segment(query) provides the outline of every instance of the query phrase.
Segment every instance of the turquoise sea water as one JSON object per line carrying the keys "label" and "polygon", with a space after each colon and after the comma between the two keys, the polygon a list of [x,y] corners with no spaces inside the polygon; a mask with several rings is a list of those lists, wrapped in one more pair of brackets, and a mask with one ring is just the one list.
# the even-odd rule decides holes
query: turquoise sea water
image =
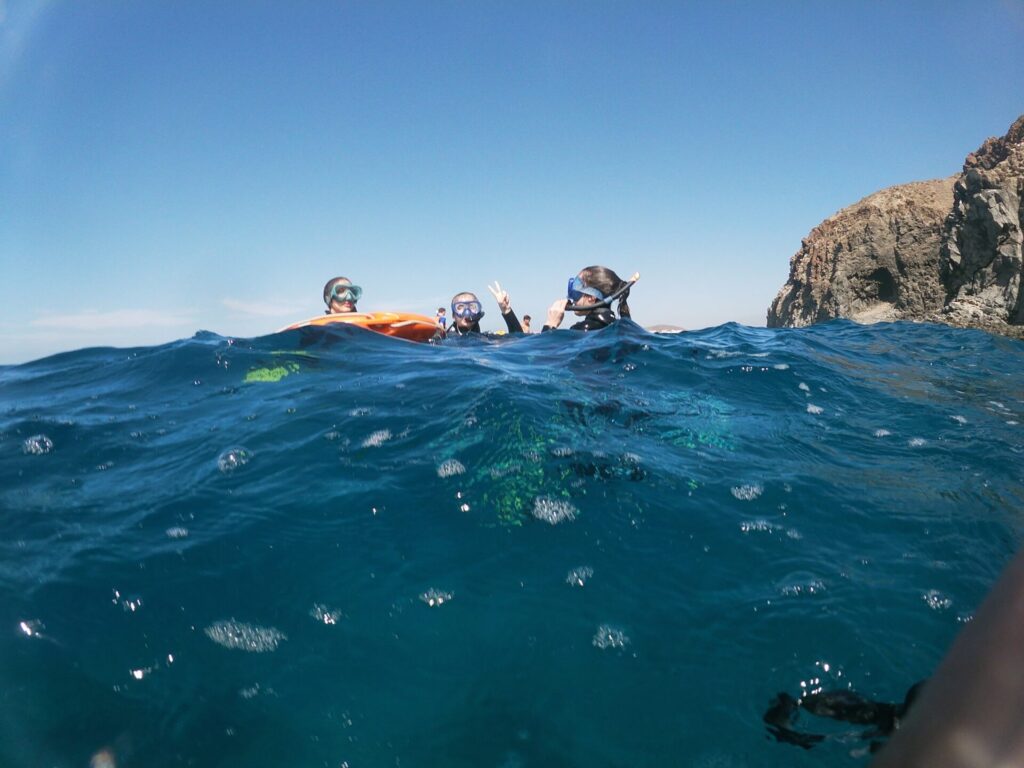
{"label": "turquoise sea water", "polygon": [[971,331],[903,324],[864,327],[838,322],[802,331],[731,326],[661,337],[627,323],[585,336],[571,332],[415,345],[349,328],[238,341],[211,334],[153,348],[82,350],[0,370],[0,766],[424,766],[848,766],[868,763],[856,729],[805,719],[800,727],[835,734],[810,752],[769,740],[760,717],[775,693],[842,688],[891,702],[931,671],[1020,543],[1024,505],[1024,344]]}

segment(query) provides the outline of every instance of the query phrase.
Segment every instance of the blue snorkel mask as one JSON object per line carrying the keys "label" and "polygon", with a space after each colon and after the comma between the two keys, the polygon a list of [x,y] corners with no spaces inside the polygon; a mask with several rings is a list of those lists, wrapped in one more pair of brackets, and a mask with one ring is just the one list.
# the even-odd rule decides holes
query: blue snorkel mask
{"label": "blue snorkel mask", "polygon": [[605,295],[598,289],[585,285],[579,276],[575,276],[569,279],[567,289],[567,297],[572,304],[577,304],[584,295],[589,296],[599,301],[605,300]]}
{"label": "blue snorkel mask", "polygon": [[[610,308],[612,303],[616,300],[628,297],[630,289],[640,279],[640,275],[637,271],[630,279],[626,281],[615,291],[607,296],[597,288],[585,285],[579,276],[575,276],[569,279],[567,290],[567,298],[569,303],[564,307],[565,311],[579,311],[588,312],[604,308]],[[583,305],[578,303],[584,296],[589,296],[595,299],[595,303]]]}
{"label": "blue snorkel mask", "polygon": [[453,301],[451,307],[453,318],[458,319],[469,319],[477,323],[484,315],[480,302],[476,299],[464,301]]}

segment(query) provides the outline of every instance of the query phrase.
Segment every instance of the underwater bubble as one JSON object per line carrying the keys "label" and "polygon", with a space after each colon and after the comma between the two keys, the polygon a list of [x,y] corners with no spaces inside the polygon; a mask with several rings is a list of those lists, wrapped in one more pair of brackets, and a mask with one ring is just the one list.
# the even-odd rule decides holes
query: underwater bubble
{"label": "underwater bubble", "polygon": [[437,468],[437,475],[441,478],[447,478],[465,473],[466,467],[459,461],[455,459],[448,459],[440,464]]}
{"label": "underwater bubble", "polygon": [[606,624],[602,624],[598,628],[592,640],[592,644],[601,650],[622,648],[631,641],[622,630]]}
{"label": "underwater bubble", "polygon": [[796,582],[784,585],[779,590],[782,595],[788,596],[815,595],[825,591],[826,587],[822,581],[817,579],[813,579],[805,582]]}
{"label": "underwater bubble", "polygon": [[430,588],[419,596],[420,600],[430,607],[438,607],[450,601],[453,597],[453,593],[440,590],[435,588]]}
{"label": "underwater bubble", "polygon": [[121,607],[125,612],[134,613],[143,608],[143,601],[141,597],[137,596],[125,596],[118,590],[114,588],[113,593],[112,603]]}
{"label": "underwater bubble", "polygon": [[204,633],[215,643],[227,649],[238,650],[254,653],[270,652],[276,650],[280,642],[287,639],[286,635],[275,628],[258,626],[239,622],[233,619],[218,621],[204,629]]}
{"label": "underwater bubble", "polygon": [[129,670],[129,674],[136,680],[142,680],[146,676],[152,672],[152,668],[142,668]]}
{"label": "underwater bubble", "polygon": [[370,434],[362,443],[362,447],[379,447],[385,442],[391,439],[392,433],[386,429],[378,430]]}
{"label": "underwater bubble", "polygon": [[218,458],[217,462],[219,470],[223,473],[228,474],[249,463],[252,457],[252,453],[243,447],[232,447],[222,452]]}
{"label": "underwater bubble", "polygon": [[577,508],[568,501],[560,499],[553,499],[549,497],[540,497],[535,500],[532,515],[537,519],[552,525],[558,524],[564,521],[573,521],[578,513]]}
{"label": "underwater bubble", "polygon": [[363,417],[372,414],[372,409],[365,407],[358,407],[350,410],[348,415],[352,417]]}
{"label": "underwater bubble", "polygon": [[335,625],[342,616],[341,610],[333,610],[322,604],[315,604],[308,614],[316,621],[325,625]]}
{"label": "underwater bubble", "polygon": [[21,620],[18,625],[18,629],[25,635],[29,637],[33,637],[40,636],[41,631],[46,628],[40,620]]}
{"label": "underwater bubble", "polygon": [[810,393],[810,389],[809,387],[806,383],[802,382],[798,383],[798,388],[806,393]]}
{"label": "underwater bubble", "polygon": [[953,602],[951,598],[947,597],[937,590],[932,589],[923,594],[922,598],[931,609],[936,610],[944,610],[950,608]]}
{"label": "underwater bubble", "polygon": [[783,363],[777,363],[772,366],[773,369],[781,371],[789,370],[789,364]]}
{"label": "underwater bubble", "polygon": [[759,497],[763,492],[763,487],[759,484],[751,484],[734,487],[730,489],[732,495],[739,500],[753,500]]}
{"label": "underwater bubble", "polygon": [[874,431],[873,435],[878,438],[885,437],[891,435],[891,433],[889,430],[882,428],[884,429],[878,429]]}
{"label": "underwater bubble", "polygon": [[812,404],[808,404],[806,409],[807,413],[814,415],[818,415],[823,413],[824,409],[822,407]]}
{"label": "underwater bubble", "polygon": [[518,473],[522,470],[522,465],[518,462],[513,461],[507,463],[489,468],[489,474],[492,479],[498,479]]}
{"label": "underwater bubble", "polygon": [[165,534],[168,538],[177,539],[186,538],[189,534],[188,529],[183,527],[171,527],[166,530]]}
{"label": "underwater bubble", "polygon": [[258,683],[253,683],[255,684],[239,690],[238,693],[241,698],[247,700],[251,700],[261,695],[266,696],[275,696],[277,695],[275,691],[272,687],[265,687],[265,688]]}
{"label": "underwater bubble", "polygon": [[924,439],[915,437],[908,441],[908,445],[912,447],[919,447],[925,445],[927,441]]}
{"label": "underwater bubble", "polygon": [[586,583],[594,574],[593,568],[586,566],[572,569],[567,575],[565,581],[569,584],[573,586],[583,587]]}
{"label": "underwater bubble", "polygon": [[22,447],[23,453],[33,455],[40,455],[50,453],[53,449],[54,445],[51,439],[44,434],[38,434],[27,438],[23,443]]}
{"label": "underwater bubble", "polygon": [[953,415],[949,418],[961,425],[967,425],[967,420],[965,416],[959,415]]}
{"label": "underwater bubble", "polygon": [[334,441],[340,439],[342,436],[342,434],[336,430],[332,430],[324,433],[324,439],[330,441]]}
{"label": "underwater bubble", "polygon": [[776,530],[776,526],[764,519],[760,518],[759,519],[744,521],[740,523],[740,528],[743,533],[760,532],[766,532],[770,533]]}
{"label": "underwater bubble", "polygon": [[575,452],[571,447],[565,446],[555,446],[549,451],[553,456],[562,458],[570,456]]}

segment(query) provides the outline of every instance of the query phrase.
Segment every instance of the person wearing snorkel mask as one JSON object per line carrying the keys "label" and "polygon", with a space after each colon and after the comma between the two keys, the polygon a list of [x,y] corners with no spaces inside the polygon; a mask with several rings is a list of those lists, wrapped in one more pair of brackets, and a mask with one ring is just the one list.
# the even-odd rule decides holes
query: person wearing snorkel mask
{"label": "person wearing snorkel mask", "polygon": [[572,330],[595,330],[606,327],[617,319],[610,305],[617,299],[619,316],[623,318],[630,318],[630,311],[627,301],[631,286],[640,277],[636,274],[630,281],[624,281],[611,269],[601,266],[591,266],[582,270],[568,281],[567,298],[555,301],[548,310],[547,320],[541,331],[554,330],[561,325],[567,308],[584,319],[571,326]]}
{"label": "person wearing snorkel mask", "polygon": [[[476,295],[471,292],[462,292],[454,296],[451,303],[452,315],[452,324],[448,334],[463,335],[474,333],[480,333],[479,321],[485,315],[480,302]],[[497,301],[509,333],[522,333],[522,328],[519,321],[510,305],[508,293],[501,289],[500,284],[496,282],[494,287],[488,286],[489,290]]]}
{"label": "person wearing snorkel mask", "polygon": [[340,314],[357,312],[356,304],[362,295],[362,288],[353,284],[347,277],[334,277],[325,284],[323,294],[324,301],[327,307],[325,314]]}

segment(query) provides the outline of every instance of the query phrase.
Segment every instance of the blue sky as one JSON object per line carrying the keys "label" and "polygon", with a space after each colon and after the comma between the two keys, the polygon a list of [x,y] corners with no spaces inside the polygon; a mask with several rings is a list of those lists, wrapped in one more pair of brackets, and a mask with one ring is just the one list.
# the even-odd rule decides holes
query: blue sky
{"label": "blue sky", "polygon": [[1024,110],[1024,0],[980,0],[967,6],[943,2],[384,2],[55,2],[0,0],[0,363],[14,363],[85,346],[154,344],[209,330],[228,336],[256,336],[322,311],[322,283],[341,273],[365,287],[360,309],[432,312],[462,289],[479,292],[489,310],[484,326],[501,326],[486,283],[501,280],[518,312],[541,319],[572,273],[592,263],[644,276],[630,299],[636,321],[700,328],[732,320],[763,326],[766,308],[787,277],[789,259],[811,228],[842,207],[888,185],[951,175],[986,137],[1002,134]]}

